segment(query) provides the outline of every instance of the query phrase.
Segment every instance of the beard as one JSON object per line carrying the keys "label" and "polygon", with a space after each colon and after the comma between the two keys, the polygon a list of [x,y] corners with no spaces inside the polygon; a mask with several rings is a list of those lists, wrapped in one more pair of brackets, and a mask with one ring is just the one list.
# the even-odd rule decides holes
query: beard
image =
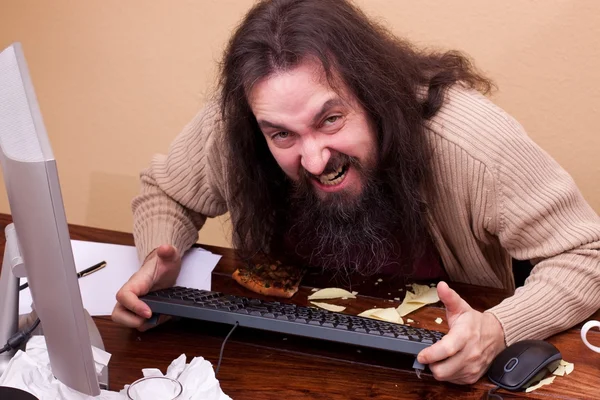
{"label": "beard", "polygon": [[287,237],[288,249],[292,250],[301,260],[309,265],[349,276],[356,273],[365,276],[376,274],[384,267],[396,265],[394,269],[400,272],[405,269],[405,264],[401,260],[401,245],[397,236],[401,229],[401,217],[395,208],[395,200],[388,189],[385,180],[375,167],[364,167],[356,158],[340,153],[334,153],[329,161],[324,173],[344,168],[352,167],[358,172],[362,185],[362,191],[358,194],[343,191],[318,195],[310,179],[316,178],[303,169],[299,180],[293,184],[289,199],[289,217]]}

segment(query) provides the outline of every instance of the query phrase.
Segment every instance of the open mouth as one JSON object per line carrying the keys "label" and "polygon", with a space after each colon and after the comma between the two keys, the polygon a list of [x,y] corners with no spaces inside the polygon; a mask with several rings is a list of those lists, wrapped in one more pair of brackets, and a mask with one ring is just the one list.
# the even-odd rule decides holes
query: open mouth
{"label": "open mouth", "polygon": [[341,166],[336,170],[332,172],[326,174],[322,174],[319,176],[317,178],[320,183],[327,186],[333,186],[341,183],[344,179],[347,173],[349,168],[349,164]]}

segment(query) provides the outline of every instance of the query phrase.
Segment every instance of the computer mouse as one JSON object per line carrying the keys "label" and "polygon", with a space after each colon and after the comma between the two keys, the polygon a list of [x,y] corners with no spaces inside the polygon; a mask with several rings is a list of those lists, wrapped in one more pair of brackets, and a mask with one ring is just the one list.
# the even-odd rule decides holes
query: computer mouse
{"label": "computer mouse", "polygon": [[544,377],[549,371],[552,372],[558,367],[562,358],[561,354],[555,346],[547,342],[540,340],[525,340],[510,345],[497,356],[492,363],[488,371],[488,380],[502,388],[512,391],[524,390]]}

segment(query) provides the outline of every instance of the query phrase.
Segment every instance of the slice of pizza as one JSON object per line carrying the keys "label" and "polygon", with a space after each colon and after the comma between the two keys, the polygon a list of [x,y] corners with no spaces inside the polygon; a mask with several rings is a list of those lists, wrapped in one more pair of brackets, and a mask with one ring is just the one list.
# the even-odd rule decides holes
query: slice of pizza
{"label": "slice of pizza", "polygon": [[233,279],[241,285],[248,289],[260,294],[286,298],[291,298],[298,290],[302,278],[307,270],[295,266],[285,265],[278,261],[274,263],[261,263],[238,268],[232,275]]}

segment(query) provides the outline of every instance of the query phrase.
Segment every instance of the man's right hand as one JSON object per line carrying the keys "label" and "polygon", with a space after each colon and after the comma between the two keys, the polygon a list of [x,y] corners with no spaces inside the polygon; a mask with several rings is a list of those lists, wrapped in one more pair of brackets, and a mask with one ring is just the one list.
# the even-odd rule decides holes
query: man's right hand
{"label": "man's right hand", "polygon": [[141,331],[145,330],[153,326],[147,323],[147,319],[152,315],[150,308],[138,298],[152,291],[172,287],[175,283],[181,268],[181,258],[178,251],[175,247],[168,245],[162,245],[150,253],[139,270],[131,276],[131,277],[118,292],[116,296],[117,302],[112,314],[112,320],[129,327],[136,328]]}

